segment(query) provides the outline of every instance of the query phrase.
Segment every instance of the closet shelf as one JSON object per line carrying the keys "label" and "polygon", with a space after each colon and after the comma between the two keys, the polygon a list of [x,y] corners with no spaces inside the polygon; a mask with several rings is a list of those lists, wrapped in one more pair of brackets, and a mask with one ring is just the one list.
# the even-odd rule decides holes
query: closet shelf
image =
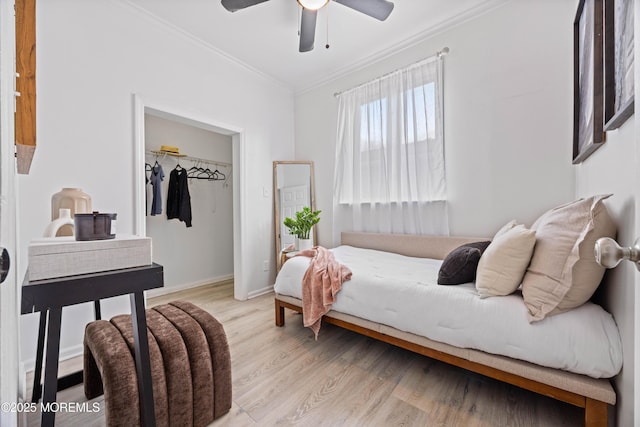
{"label": "closet shelf", "polygon": [[185,154],[173,153],[172,152],[164,151],[153,150],[149,150],[148,152],[153,154],[158,155],[177,157],[189,157]]}
{"label": "closet shelf", "polygon": [[177,157],[183,160],[202,163],[212,165],[226,167],[230,167],[233,165],[227,162],[223,162],[207,159],[189,156],[184,154],[178,154],[164,151],[154,150],[146,150],[146,154],[150,155],[161,156],[164,158],[168,156],[173,157]]}

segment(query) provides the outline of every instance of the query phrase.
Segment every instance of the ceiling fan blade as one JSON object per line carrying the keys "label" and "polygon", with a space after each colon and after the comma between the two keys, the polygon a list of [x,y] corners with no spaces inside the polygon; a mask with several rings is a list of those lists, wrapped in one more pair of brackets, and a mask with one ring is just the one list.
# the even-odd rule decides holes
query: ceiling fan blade
{"label": "ceiling fan blade", "polygon": [[229,11],[233,12],[268,1],[269,0],[221,0],[222,6]]}
{"label": "ceiling fan blade", "polygon": [[394,7],[394,3],[386,0],[333,0],[336,2],[372,17],[377,19],[383,22],[390,14]]}
{"label": "ceiling fan blade", "polygon": [[300,39],[299,52],[305,52],[313,50],[314,46],[315,35],[316,25],[317,11],[303,8],[302,12],[300,34]]}

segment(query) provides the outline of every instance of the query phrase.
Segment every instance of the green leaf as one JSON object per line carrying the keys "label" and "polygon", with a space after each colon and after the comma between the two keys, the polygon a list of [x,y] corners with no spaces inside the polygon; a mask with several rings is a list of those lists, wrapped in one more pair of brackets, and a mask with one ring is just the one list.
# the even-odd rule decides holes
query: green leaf
{"label": "green leaf", "polygon": [[290,233],[301,239],[309,239],[311,228],[320,221],[320,216],[321,210],[313,211],[308,207],[303,207],[302,211],[297,211],[295,215],[295,219],[287,216],[282,223],[290,230]]}

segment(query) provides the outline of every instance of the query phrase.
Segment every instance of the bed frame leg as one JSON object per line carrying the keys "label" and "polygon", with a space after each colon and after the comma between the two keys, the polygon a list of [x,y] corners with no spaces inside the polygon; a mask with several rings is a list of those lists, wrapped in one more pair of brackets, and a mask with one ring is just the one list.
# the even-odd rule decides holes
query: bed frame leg
{"label": "bed frame leg", "polygon": [[608,404],[604,402],[589,398],[586,398],[585,413],[585,427],[606,427],[608,424]]}
{"label": "bed frame leg", "polygon": [[279,300],[275,299],[275,322],[276,326],[280,327],[284,326],[285,322],[284,311],[284,307],[280,305],[280,304]]}

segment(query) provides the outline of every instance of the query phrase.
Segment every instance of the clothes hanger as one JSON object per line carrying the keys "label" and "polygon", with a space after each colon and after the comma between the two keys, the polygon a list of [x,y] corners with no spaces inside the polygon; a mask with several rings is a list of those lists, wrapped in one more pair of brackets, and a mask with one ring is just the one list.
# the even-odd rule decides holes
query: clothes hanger
{"label": "clothes hanger", "polygon": [[187,170],[187,177],[190,178],[195,178],[196,176],[196,172],[198,172],[202,170],[203,169],[198,166],[199,164],[199,162],[194,162],[193,166]]}
{"label": "clothes hanger", "polygon": [[[203,179],[210,180],[213,172],[208,168],[207,168],[203,170],[202,171],[196,178],[199,179]],[[202,174],[204,174],[207,176],[202,176]]]}
{"label": "clothes hanger", "polygon": [[191,173],[199,170],[198,166],[197,168],[197,164],[198,163],[194,162],[192,167],[188,169],[188,174],[192,174]]}
{"label": "clothes hanger", "polygon": [[213,176],[214,174],[213,180],[226,180],[226,175],[221,172],[217,169],[213,172]]}
{"label": "clothes hanger", "polygon": [[151,166],[151,173],[155,175],[158,174],[161,167],[161,166],[158,162],[157,157],[153,166]]}
{"label": "clothes hanger", "polygon": [[[192,178],[199,179],[206,179],[208,178],[208,173],[205,168],[199,167],[197,172],[199,173],[193,175]],[[207,175],[206,177],[202,177],[202,173],[203,174]]]}

